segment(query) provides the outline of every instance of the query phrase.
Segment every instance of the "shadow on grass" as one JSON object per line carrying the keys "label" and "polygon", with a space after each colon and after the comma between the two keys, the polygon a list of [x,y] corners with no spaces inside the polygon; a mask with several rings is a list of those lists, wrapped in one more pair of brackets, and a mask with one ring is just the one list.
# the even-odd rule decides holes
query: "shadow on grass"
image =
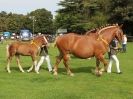
{"label": "shadow on grass", "polygon": [[[20,67],[10,67],[10,70],[13,71],[21,72],[19,68]],[[31,67],[22,67],[25,72],[27,72],[27,70]],[[33,70],[30,72],[35,72]],[[6,68],[5,69],[6,71]]]}
{"label": "shadow on grass", "polygon": [[[93,70],[96,68],[93,66],[89,67],[80,67],[74,68],[70,68],[73,73],[92,73],[92,69]],[[67,72],[65,67],[63,68],[58,68],[58,73],[60,74],[67,75]],[[49,70],[46,68],[40,68],[43,69],[47,71]]]}
{"label": "shadow on grass", "polygon": [[[71,68],[70,68],[73,73],[92,73],[92,69],[93,70],[96,68],[93,66],[90,66],[86,67],[79,67],[75,68],[77,67]],[[65,67],[63,68],[58,68],[58,73],[60,74],[67,75],[67,72]],[[14,71],[21,72],[19,69],[19,67],[10,67],[11,71]],[[40,70],[42,70],[42,69],[46,71],[48,71],[48,68],[46,67],[41,67]],[[27,71],[30,67],[23,67],[23,69],[26,73]],[[33,72],[34,72],[34,70],[30,71]]]}

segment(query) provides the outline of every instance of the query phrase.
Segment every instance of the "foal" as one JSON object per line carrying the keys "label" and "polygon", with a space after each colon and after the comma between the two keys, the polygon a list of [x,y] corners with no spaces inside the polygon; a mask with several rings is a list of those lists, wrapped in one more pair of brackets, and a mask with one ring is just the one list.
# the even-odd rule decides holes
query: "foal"
{"label": "foal", "polygon": [[29,72],[34,68],[32,67],[36,68],[36,64],[37,64],[36,58],[40,49],[42,46],[43,45],[47,45],[48,43],[47,38],[46,40],[45,36],[37,36],[39,37],[35,37],[33,41],[30,43],[19,42],[19,41],[11,43],[10,45],[7,45],[7,69],[8,73],[11,73],[10,66],[11,61],[14,55],[15,57],[16,55],[16,60],[19,68],[21,72],[25,72],[24,71],[21,65],[20,64],[20,55],[25,56],[31,56],[33,63],[31,67],[28,71]]}

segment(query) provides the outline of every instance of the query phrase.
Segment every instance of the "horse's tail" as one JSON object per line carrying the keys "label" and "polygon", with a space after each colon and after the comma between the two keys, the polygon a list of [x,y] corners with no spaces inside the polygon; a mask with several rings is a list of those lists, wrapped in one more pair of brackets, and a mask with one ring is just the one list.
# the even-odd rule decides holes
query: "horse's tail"
{"label": "horse's tail", "polygon": [[9,43],[6,47],[6,55],[8,59],[9,56]]}

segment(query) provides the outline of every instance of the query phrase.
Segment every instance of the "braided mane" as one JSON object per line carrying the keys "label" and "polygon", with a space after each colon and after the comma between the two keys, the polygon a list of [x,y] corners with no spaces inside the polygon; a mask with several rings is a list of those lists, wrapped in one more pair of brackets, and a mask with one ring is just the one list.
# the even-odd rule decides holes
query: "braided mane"
{"label": "braided mane", "polygon": [[95,33],[99,31],[104,28],[111,26],[118,26],[118,24],[107,24],[103,26],[101,26],[97,28],[92,29],[86,32],[85,34],[88,35],[91,33]]}

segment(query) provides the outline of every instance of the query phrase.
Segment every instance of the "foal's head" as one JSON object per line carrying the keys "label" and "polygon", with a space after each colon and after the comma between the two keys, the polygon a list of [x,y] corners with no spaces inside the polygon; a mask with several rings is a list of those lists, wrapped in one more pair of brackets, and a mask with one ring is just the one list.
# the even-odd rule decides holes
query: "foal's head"
{"label": "foal's head", "polygon": [[39,45],[39,42],[42,46],[43,45],[47,46],[48,42],[45,36],[42,35],[37,37],[33,40],[33,42],[37,42]]}

